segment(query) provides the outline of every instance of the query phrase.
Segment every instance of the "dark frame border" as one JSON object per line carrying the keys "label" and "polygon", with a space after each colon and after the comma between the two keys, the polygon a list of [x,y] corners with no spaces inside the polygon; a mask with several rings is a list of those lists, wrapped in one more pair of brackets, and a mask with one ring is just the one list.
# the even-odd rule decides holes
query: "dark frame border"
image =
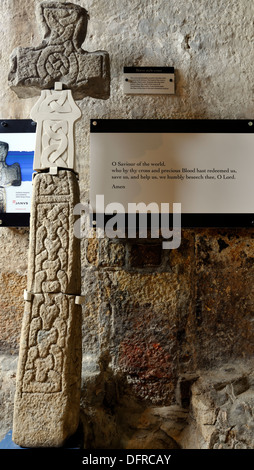
{"label": "dark frame border", "polygon": [[[203,133],[239,133],[254,134],[254,120],[250,119],[234,120],[230,119],[226,120],[209,119],[205,120],[199,119],[177,119],[175,120],[167,119],[98,119],[90,119],[90,133],[166,133],[170,132],[179,133],[190,133],[194,132]],[[181,224],[182,228],[229,228],[242,227],[240,228],[254,227],[254,213],[227,213],[223,214],[219,213],[215,213],[211,214],[207,213],[200,213],[184,214],[181,215]],[[112,216],[108,215],[104,215],[105,224]],[[148,213],[147,220],[147,224],[149,229],[151,218]],[[95,213],[92,220],[96,221],[96,215]],[[139,218],[137,213],[137,228]],[[127,225],[128,215],[125,219]]]}
{"label": "dark frame border", "polygon": [[254,134],[254,119],[232,120],[224,120],[208,119],[206,120],[198,119],[131,119],[90,119],[90,133],[147,133],[165,133],[169,132],[180,133],[190,133],[194,132],[203,133],[246,133]]}

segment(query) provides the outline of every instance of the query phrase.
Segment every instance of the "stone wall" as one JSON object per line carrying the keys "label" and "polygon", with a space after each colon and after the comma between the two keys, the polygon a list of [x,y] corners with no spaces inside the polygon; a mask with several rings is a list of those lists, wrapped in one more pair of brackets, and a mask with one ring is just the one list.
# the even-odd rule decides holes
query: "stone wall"
{"label": "stone wall", "polygon": [[[94,238],[82,240],[82,290],[87,299],[83,309],[83,360],[81,418],[85,431],[86,445],[92,447],[169,448],[173,446],[202,448],[253,447],[249,429],[254,429],[251,414],[253,407],[253,366],[249,360],[254,352],[253,311],[253,230],[183,229],[181,248],[173,251],[162,250],[160,240],[98,240]],[[83,48],[89,51],[108,50],[111,61],[111,97],[105,101],[87,98],[79,102],[84,117],[76,124],[77,154],[82,203],[87,201],[89,188],[89,120],[93,118],[186,118],[240,119],[253,117],[253,65],[251,45],[254,7],[249,0],[214,0],[182,0],[167,2],[163,0],[134,0],[127,2],[108,0],[75,0],[77,4],[87,9],[90,16],[87,35]],[[11,427],[15,375],[27,272],[28,229],[1,228],[0,279],[0,375],[1,391],[0,412],[0,439]],[[41,39],[35,18],[35,8],[41,2],[29,0],[3,0],[0,5],[1,51],[1,119],[29,118],[30,111],[37,98],[21,100],[8,88],[9,56],[15,47],[39,44]],[[131,65],[168,65],[176,68],[176,96],[127,96],[123,94],[122,68]]]}

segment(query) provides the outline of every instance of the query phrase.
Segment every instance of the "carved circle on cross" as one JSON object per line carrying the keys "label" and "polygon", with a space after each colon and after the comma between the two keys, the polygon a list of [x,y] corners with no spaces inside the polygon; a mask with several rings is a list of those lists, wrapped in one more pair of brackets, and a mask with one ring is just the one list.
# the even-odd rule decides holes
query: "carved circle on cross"
{"label": "carved circle on cross", "polygon": [[56,79],[60,76],[62,76],[66,75],[69,71],[70,66],[68,58],[62,54],[58,52],[54,52],[54,53],[49,54],[47,58],[45,63],[45,67],[48,73],[51,77]]}

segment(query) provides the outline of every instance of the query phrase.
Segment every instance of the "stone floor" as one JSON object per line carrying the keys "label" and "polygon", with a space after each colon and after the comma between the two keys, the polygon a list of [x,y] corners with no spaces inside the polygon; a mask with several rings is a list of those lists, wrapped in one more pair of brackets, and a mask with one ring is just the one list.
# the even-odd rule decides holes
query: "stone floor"
{"label": "stone floor", "polygon": [[[183,377],[179,383],[185,383],[185,387],[178,387],[175,403],[169,406],[146,406],[128,395],[128,391],[119,395],[115,399],[115,384],[111,382],[104,385],[104,395],[100,403],[96,397],[96,374],[85,380],[86,392],[84,387],[82,394],[81,407],[81,422],[84,428],[84,448],[161,449],[254,449],[254,361],[250,359],[226,364],[219,368],[199,372],[196,377],[189,380],[189,400],[186,391],[186,382]],[[17,361],[17,356],[3,355],[0,358],[0,441],[12,428],[13,403],[14,399]],[[105,383],[108,379],[104,377]]]}

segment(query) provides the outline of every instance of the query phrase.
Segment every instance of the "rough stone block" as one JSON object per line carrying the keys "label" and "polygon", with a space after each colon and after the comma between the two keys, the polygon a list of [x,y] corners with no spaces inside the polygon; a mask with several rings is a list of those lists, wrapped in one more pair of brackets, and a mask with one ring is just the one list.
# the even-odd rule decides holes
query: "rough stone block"
{"label": "rough stone block", "polygon": [[89,53],[81,48],[86,36],[88,17],[88,12],[77,4],[45,1],[40,4],[39,17],[44,35],[42,43],[36,47],[19,47],[14,50],[11,56],[11,69],[9,75],[9,82],[10,86],[20,98],[26,98],[40,94],[41,90],[53,88],[55,82],[61,82],[72,90],[74,99],[81,99],[87,96],[103,99],[109,98],[109,57],[107,52],[101,51]]}
{"label": "rough stone block", "polygon": [[[23,291],[26,285],[26,275],[21,276],[16,273],[11,272],[7,273],[2,272],[0,276],[0,346],[1,352],[12,354],[17,353],[19,346],[21,323],[24,309],[22,298]],[[12,292],[12,296],[11,305],[10,304],[10,292]]]}
{"label": "rough stone block", "polygon": [[99,266],[104,267],[123,267],[125,264],[126,251],[125,247],[125,243],[123,243],[118,240],[115,242],[105,238],[100,240],[99,251]]}
{"label": "rough stone block", "polygon": [[28,285],[27,290],[34,293],[41,293],[45,292],[50,293],[63,293],[80,295],[81,284],[80,275],[80,243],[74,234],[73,227],[75,219],[73,213],[74,206],[79,202],[79,189],[76,175],[70,171],[60,170],[57,175],[52,175],[48,173],[40,173],[35,176],[33,183],[33,192],[30,227],[31,227],[30,236],[28,278]]}
{"label": "rough stone block", "polygon": [[15,391],[17,362],[17,357],[9,354],[0,354],[0,414],[1,425],[0,430],[0,442],[6,434],[12,427],[12,423],[13,407]]}
{"label": "rough stone block", "polygon": [[80,396],[81,356],[81,306],[75,304],[75,296],[58,294],[34,294],[32,302],[26,302],[22,327],[14,413],[13,441],[23,447],[59,447],[63,445],[68,436],[74,433],[78,425],[79,419]]}

